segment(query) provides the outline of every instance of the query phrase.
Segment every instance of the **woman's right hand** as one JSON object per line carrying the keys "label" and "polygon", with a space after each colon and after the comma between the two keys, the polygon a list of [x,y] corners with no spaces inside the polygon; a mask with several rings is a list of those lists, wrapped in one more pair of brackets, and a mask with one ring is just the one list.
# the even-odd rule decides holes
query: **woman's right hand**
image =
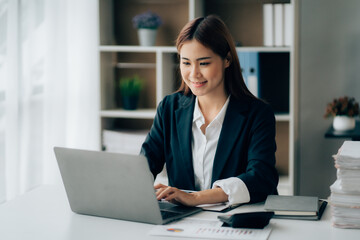
{"label": "woman's right hand", "polygon": [[194,206],[198,205],[196,192],[192,193],[188,193],[181,190],[177,188],[168,186],[163,184],[158,184],[154,186],[155,190],[157,190],[156,193],[157,200],[165,200],[175,204],[181,204],[187,206]]}

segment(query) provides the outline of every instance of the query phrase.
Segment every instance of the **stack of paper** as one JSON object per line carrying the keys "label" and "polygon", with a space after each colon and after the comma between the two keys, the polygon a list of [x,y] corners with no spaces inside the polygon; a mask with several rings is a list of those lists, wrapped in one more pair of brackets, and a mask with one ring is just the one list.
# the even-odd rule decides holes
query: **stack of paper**
{"label": "stack of paper", "polygon": [[103,130],[103,144],[105,151],[122,153],[138,155],[140,153],[141,147],[147,135],[148,130],[120,130],[116,131],[108,130]]}
{"label": "stack of paper", "polygon": [[332,222],[335,227],[346,228],[360,228],[360,141],[345,141],[339,151],[334,157],[335,161],[335,166],[337,169],[337,179],[334,184],[330,187],[331,191],[330,203],[332,210]]}

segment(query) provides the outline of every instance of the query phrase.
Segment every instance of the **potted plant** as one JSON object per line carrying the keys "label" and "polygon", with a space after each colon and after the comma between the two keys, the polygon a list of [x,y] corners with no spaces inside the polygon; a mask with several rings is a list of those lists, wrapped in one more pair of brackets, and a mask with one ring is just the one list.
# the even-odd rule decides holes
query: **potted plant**
{"label": "potted plant", "polygon": [[154,46],[156,38],[157,30],[160,25],[162,25],[162,21],[160,17],[160,16],[155,13],[154,13],[149,10],[149,11],[136,15],[132,20],[134,28],[138,29],[138,33],[139,41],[141,46]]}
{"label": "potted plant", "polygon": [[122,105],[124,109],[129,110],[135,110],[137,107],[140,94],[141,91],[143,87],[143,80],[138,77],[140,76],[135,75],[132,77],[124,77],[119,80],[118,87],[120,94]]}
{"label": "potted plant", "polygon": [[325,114],[324,115],[325,118],[330,117],[334,117],[333,123],[333,127],[335,130],[342,131],[350,130],[355,128],[355,119],[354,117],[359,115],[359,105],[355,100],[353,97],[349,97],[346,96],[335,99],[330,103],[328,103]]}

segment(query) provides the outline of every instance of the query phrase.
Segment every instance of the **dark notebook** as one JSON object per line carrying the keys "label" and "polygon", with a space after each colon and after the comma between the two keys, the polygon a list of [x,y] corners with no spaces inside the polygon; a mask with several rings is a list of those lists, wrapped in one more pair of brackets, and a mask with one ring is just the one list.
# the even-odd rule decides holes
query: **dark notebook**
{"label": "dark notebook", "polygon": [[267,211],[274,211],[274,218],[298,219],[307,220],[318,220],[320,219],[325,208],[328,202],[321,200],[319,200],[318,197],[308,196],[289,196],[269,195],[266,200],[264,208]]}

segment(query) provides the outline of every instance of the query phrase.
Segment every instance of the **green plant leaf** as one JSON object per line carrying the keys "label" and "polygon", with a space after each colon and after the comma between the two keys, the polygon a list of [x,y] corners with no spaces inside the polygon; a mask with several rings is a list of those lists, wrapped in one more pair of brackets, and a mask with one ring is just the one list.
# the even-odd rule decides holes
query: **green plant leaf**
{"label": "green plant leaf", "polygon": [[137,75],[132,76],[134,77],[124,77],[120,79],[119,83],[119,87],[121,95],[126,96],[132,96],[139,95],[142,89],[144,84],[142,79]]}

